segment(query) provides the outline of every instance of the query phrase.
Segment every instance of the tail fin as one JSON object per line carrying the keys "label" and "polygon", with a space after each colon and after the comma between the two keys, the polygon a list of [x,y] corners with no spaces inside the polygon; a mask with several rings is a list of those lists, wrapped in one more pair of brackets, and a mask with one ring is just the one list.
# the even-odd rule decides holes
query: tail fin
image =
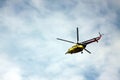
{"label": "tail fin", "polygon": [[102,34],[99,32],[99,36],[101,37],[103,37],[101,36],[105,34]]}
{"label": "tail fin", "polygon": [[95,38],[95,40],[97,43],[100,38],[101,40],[102,35],[103,35],[105,34],[101,34],[99,31],[99,36]]}

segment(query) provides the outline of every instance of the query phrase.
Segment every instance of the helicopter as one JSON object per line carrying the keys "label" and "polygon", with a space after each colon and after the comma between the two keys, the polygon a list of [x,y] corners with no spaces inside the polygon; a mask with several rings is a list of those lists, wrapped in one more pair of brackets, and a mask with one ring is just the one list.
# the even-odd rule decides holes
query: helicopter
{"label": "helicopter", "polygon": [[90,51],[86,49],[86,46],[91,43],[96,42],[98,43],[98,40],[100,40],[103,34],[102,35],[99,31],[99,36],[85,41],[81,42],[79,42],[79,32],[78,27],[76,28],[77,34],[77,42],[75,42],[63,39],[59,38],[56,39],[59,40],[71,43],[76,44],[74,45],[70,48],[68,50],[65,54],[72,54],[76,53],[81,52],[82,55],[84,49],[86,51],[90,54],[92,53]]}

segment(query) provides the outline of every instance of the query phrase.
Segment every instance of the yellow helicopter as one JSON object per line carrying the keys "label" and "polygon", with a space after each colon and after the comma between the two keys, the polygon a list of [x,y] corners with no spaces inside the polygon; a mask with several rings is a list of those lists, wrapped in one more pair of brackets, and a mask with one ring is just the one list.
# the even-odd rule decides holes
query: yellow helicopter
{"label": "yellow helicopter", "polygon": [[99,36],[85,41],[79,43],[79,32],[78,27],[76,28],[77,32],[77,42],[70,41],[59,38],[56,39],[59,40],[71,43],[76,44],[74,45],[70,48],[68,50],[65,54],[72,54],[80,52],[83,53],[83,50],[87,51],[90,55],[92,53],[86,49],[86,46],[91,43],[94,42],[98,42],[98,40],[100,40],[103,34],[100,34],[100,32],[99,32]]}

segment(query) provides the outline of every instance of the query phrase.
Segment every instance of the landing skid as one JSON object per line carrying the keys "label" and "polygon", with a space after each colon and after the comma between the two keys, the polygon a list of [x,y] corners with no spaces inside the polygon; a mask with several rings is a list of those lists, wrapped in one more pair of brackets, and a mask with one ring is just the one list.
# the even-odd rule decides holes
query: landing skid
{"label": "landing skid", "polygon": [[81,53],[82,54],[83,54],[82,50]]}

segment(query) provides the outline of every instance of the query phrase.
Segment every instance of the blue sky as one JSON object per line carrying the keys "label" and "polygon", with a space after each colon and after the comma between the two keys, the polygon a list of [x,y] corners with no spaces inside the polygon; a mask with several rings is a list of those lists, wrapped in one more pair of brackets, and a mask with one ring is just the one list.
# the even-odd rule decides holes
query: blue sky
{"label": "blue sky", "polygon": [[[120,1],[116,0],[77,0],[0,0],[0,66],[0,80],[57,80],[120,80],[120,63],[119,65],[120,57],[120,53],[119,55],[120,49],[120,36],[119,38],[120,30],[120,13]],[[73,41],[76,41],[76,27],[79,27],[79,31],[80,41],[88,40],[89,39],[98,36],[98,32],[104,33],[103,37],[98,43],[94,43],[87,46],[87,49],[93,53],[91,55],[84,51],[84,54],[66,55],[64,54],[73,44],[68,43],[55,40],[57,37]]]}

